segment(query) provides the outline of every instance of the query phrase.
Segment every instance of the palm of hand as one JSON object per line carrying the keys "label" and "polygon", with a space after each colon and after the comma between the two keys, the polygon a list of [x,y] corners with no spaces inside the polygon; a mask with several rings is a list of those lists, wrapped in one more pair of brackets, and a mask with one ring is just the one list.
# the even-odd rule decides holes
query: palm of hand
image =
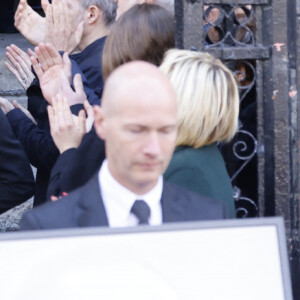
{"label": "palm of hand", "polygon": [[40,79],[40,85],[43,95],[47,102],[51,104],[52,100],[58,93],[62,91],[63,87],[64,83],[65,84],[69,85],[69,83],[64,72],[63,73],[62,65],[54,65],[45,72],[44,73]]}
{"label": "palm of hand", "polygon": [[17,28],[28,41],[34,45],[38,45],[40,43],[44,42],[45,29],[46,23],[45,18],[42,17],[37,13],[28,5],[27,5],[25,14],[25,10],[22,14],[22,16],[21,21],[15,24]]}

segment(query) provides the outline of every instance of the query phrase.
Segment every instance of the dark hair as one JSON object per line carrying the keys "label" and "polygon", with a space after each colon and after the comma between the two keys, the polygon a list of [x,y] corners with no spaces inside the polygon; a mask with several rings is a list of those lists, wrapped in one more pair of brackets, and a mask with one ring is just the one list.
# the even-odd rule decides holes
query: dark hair
{"label": "dark hair", "polygon": [[153,4],[144,3],[135,5],[123,14],[121,16],[112,27],[111,31],[106,40],[103,52],[103,77],[105,81],[110,73],[119,66],[127,62],[135,60],[141,60],[149,62],[159,66],[162,62],[164,53],[169,49],[175,47],[174,28],[174,20],[172,15],[165,9],[160,6]]}

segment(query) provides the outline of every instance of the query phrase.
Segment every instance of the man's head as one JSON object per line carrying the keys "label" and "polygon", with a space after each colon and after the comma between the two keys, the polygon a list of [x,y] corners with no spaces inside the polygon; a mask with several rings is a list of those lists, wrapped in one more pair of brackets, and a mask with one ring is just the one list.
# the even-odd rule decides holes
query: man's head
{"label": "man's head", "polygon": [[159,5],[163,7],[167,10],[173,15],[174,15],[174,0],[116,0],[117,4],[118,4],[117,15],[117,19],[126,11],[136,4],[149,3],[155,4]]}
{"label": "man's head", "polygon": [[116,69],[108,78],[105,87],[102,100],[102,108],[95,107],[95,126],[97,133],[106,142],[106,153],[109,169],[113,177],[122,185],[137,194],[143,194],[150,190],[157,182],[158,178],[165,170],[172,156],[175,144],[177,131],[177,107],[175,94],[167,78],[154,66],[148,63],[139,61],[126,64]]}
{"label": "man's head", "polygon": [[101,16],[104,23],[104,25],[108,26],[112,24],[115,20],[116,16],[116,12],[117,6],[116,1],[112,0],[79,0],[84,10],[89,12],[90,14],[95,6],[101,10]]}
{"label": "man's head", "polygon": [[110,25],[115,21],[117,8],[117,4],[115,0],[66,0],[69,11],[73,18],[78,18],[78,24],[83,22],[83,33],[81,42],[79,44],[79,48],[82,50],[97,39],[105,35],[107,35]]}

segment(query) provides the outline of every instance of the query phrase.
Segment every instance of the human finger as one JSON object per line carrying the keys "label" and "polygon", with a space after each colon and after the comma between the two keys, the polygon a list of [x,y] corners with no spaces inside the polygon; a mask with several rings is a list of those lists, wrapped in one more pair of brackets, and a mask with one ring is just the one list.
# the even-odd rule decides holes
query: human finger
{"label": "human finger", "polygon": [[46,15],[48,4],[49,6],[49,1],[47,0],[41,0],[41,5],[44,12]]}
{"label": "human finger", "polygon": [[41,66],[38,61],[35,57],[31,56],[30,58],[32,65],[33,68],[38,78],[41,79],[42,75],[43,77],[44,72]]}
{"label": "human finger", "polygon": [[26,5],[28,5],[26,0],[20,0],[19,5],[18,3],[17,9],[15,13],[15,17],[21,13],[22,13]]}
{"label": "human finger", "polygon": [[18,71],[9,64],[7,63],[5,63],[5,64],[7,68],[16,78],[21,85],[26,91],[27,87],[27,86],[24,78],[21,78],[21,77]]}
{"label": "human finger", "polygon": [[78,115],[78,128],[81,135],[85,134],[86,132],[86,114],[84,110],[80,110],[79,114]]}
{"label": "human finger", "polygon": [[90,114],[93,114],[93,106],[91,105],[90,104],[86,99],[84,102],[84,107],[89,117]]}
{"label": "human finger", "polygon": [[74,86],[75,92],[79,95],[84,94],[84,89],[81,76],[80,74],[76,74],[74,77],[73,83],[74,81]]}
{"label": "human finger", "polygon": [[49,26],[53,26],[54,22],[53,17],[53,6],[54,5],[50,4],[47,6],[46,13],[46,22],[48,25]]}
{"label": "human finger", "polygon": [[[14,57],[8,52],[7,51],[6,56],[12,64],[14,66],[15,70],[16,71],[17,71],[20,76],[22,80],[26,79],[27,77],[24,70],[23,69],[23,65],[19,57]],[[15,75],[17,74],[15,72],[11,70],[10,66],[7,64],[6,63],[7,68]]]}
{"label": "human finger", "polygon": [[30,59],[28,54],[27,54],[21,49],[17,46],[13,44],[10,45],[10,46],[12,50],[16,53],[17,53],[18,56],[22,58],[23,61],[27,66],[29,69],[31,66],[31,64]]}
{"label": "human finger", "polygon": [[60,24],[60,18],[59,3],[57,0],[53,0],[52,2],[53,16],[53,22],[56,26],[56,24]]}
{"label": "human finger", "polygon": [[72,65],[67,52],[66,51],[63,55],[63,69],[66,76],[69,82],[70,83],[71,83],[72,73]]}
{"label": "human finger", "polygon": [[30,58],[30,56],[32,56],[36,57],[36,55],[34,51],[31,50],[33,49],[28,48],[27,52]]}
{"label": "human finger", "polygon": [[79,44],[82,38],[83,32],[84,22],[82,21],[78,26],[75,33],[75,40],[77,45]]}
{"label": "human finger", "polygon": [[7,58],[14,67],[17,67],[18,62],[17,61],[14,57],[14,55],[13,57],[9,51],[8,52],[7,50],[6,55]]}
{"label": "human finger", "polygon": [[61,105],[62,103],[62,111],[64,118],[65,122],[68,124],[72,124],[73,122],[72,113],[70,109],[69,105],[66,98],[64,96],[62,99]]}
{"label": "human finger", "polygon": [[[29,80],[33,79],[33,74],[31,70],[32,69],[28,67],[27,63],[25,63],[25,61],[20,57],[19,56],[18,61],[27,78],[25,78]],[[30,65],[31,67],[31,63],[30,61]]]}
{"label": "human finger", "polygon": [[[40,43],[39,46],[35,47],[35,52],[40,65],[44,72],[48,70],[49,67],[47,62],[46,57],[43,56],[47,54],[44,49],[45,49],[45,45],[42,43]],[[31,61],[32,63],[32,60]]]}
{"label": "human finger", "polygon": [[59,65],[62,64],[63,60],[62,60],[61,56],[54,46],[50,43],[47,43],[45,46],[49,55],[52,59],[52,60],[55,65]]}

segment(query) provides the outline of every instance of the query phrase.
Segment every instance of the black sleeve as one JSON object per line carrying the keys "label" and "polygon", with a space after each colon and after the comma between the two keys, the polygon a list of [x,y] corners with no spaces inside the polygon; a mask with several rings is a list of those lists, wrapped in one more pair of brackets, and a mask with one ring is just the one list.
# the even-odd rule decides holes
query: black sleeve
{"label": "black sleeve", "polygon": [[98,137],[93,126],[92,130],[85,135],[80,145],[77,149],[70,149],[61,154],[57,160],[51,172],[47,193],[47,200],[51,195],[59,196],[64,192],[68,193],[78,187],[86,183],[100,167],[105,157],[104,141]]}
{"label": "black sleeve", "polygon": [[31,164],[38,168],[42,168],[50,171],[55,163],[56,160],[59,155],[59,152],[49,132],[41,129],[37,126],[19,109],[13,109],[7,114],[7,118],[15,134],[23,146],[25,150]]}
{"label": "black sleeve", "polygon": [[31,197],[34,193],[34,177],[27,157],[22,146],[16,138],[2,110],[0,108],[0,127],[1,131],[0,136],[0,213],[13,207],[21,203]]}

